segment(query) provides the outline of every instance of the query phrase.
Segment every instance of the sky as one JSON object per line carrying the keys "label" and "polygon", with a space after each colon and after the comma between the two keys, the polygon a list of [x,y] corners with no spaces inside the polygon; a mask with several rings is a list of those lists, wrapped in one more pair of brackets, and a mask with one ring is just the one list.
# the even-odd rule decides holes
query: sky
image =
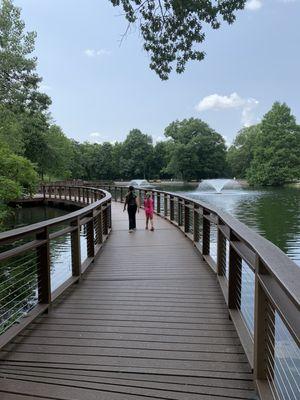
{"label": "sky", "polygon": [[242,127],[259,122],[275,101],[286,102],[300,124],[300,0],[248,0],[245,10],[238,12],[236,21],[233,25],[223,24],[220,30],[207,30],[206,41],[201,47],[207,53],[203,62],[189,62],[183,75],[172,73],[168,81],[162,81],[149,67],[149,57],[142,47],[142,41],[137,28],[133,27],[120,45],[120,39],[128,26],[120,8],[113,7],[109,0],[15,0],[15,5],[22,7],[22,17],[26,24],[26,29],[37,31],[36,52],[38,59],[38,72],[43,78],[42,89],[52,97],[51,111],[54,122],[62,127],[67,136],[81,142],[123,141],[131,129],[136,128],[152,136],[155,142],[163,139],[166,126],[173,121],[193,117],[202,119],[223,136],[229,145]]}

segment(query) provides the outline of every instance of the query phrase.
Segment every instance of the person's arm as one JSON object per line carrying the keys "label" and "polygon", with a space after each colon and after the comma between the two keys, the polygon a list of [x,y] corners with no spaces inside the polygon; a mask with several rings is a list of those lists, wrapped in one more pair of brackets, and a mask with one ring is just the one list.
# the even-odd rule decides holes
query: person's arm
{"label": "person's arm", "polygon": [[127,204],[127,196],[126,194],[125,198],[123,212],[125,212]]}

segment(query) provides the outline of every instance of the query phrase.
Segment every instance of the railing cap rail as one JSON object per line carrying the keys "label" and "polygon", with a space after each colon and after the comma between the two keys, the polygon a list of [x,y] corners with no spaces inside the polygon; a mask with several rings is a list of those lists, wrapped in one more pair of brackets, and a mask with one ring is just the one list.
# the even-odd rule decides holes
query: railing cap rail
{"label": "railing cap rail", "polygon": [[[65,222],[69,222],[79,217],[82,217],[91,212],[95,208],[111,199],[111,194],[105,190],[97,188],[89,187],[84,187],[86,188],[101,192],[105,195],[102,199],[96,201],[81,209],[67,214],[63,216],[50,219],[44,221],[18,228],[6,231],[0,233],[0,243],[8,242],[21,237],[28,234],[37,232],[47,227],[50,227],[61,224]],[[75,188],[73,186],[69,188]],[[47,185],[50,187],[51,185]],[[55,187],[55,185],[51,186]],[[82,188],[82,186],[79,187]]]}
{"label": "railing cap rail", "polygon": [[160,191],[156,189],[136,188],[142,190],[148,190],[157,193],[170,195],[187,201],[217,215],[234,233],[248,245],[250,249],[254,251],[277,281],[298,309],[300,309],[300,269],[298,265],[287,256],[284,252],[271,242],[228,213],[200,200],[196,200],[192,198],[173,192]]}

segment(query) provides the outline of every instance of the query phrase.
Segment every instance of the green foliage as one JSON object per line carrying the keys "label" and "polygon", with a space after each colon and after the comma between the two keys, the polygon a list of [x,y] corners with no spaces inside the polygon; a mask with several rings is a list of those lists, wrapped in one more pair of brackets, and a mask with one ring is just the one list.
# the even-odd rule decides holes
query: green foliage
{"label": "green foliage", "polygon": [[35,70],[37,61],[35,57],[29,57],[34,50],[34,45],[36,36],[35,32],[24,32],[25,26],[24,22],[20,19],[20,9],[14,6],[12,0],[2,0],[2,4],[0,4],[0,104],[4,104],[12,106],[19,109],[27,109],[37,112],[45,111],[51,102],[48,96],[38,91],[38,86],[41,81]]}
{"label": "green foliage", "polygon": [[69,178],[71,174],[70,167],[70,161],[73,156],[73,149],[71,141],[68,139],[62,131],[61,128],[56,125],[52,125],[47,131],[44,137],[44,146],[43,152],[46,153],[46,160],[40,160],[43,162],[40,162],[41,166],[46,173],[51,176],[58,176],[62,178]]}
{"label": "green foliage", "polygon": [[1,142],[8,146],[10,150],[18,154],[23,154],[24,150],[24,145],[23,136],[22,125],[20,121],[20,115],[19,115],[11,110],[10,107],[0,104],[0,142]]}
{"label": "green foliage", "polygon": [[238,134],[234,141],[233,145],[228,149],[227,156],[227,161],[230,169],[231,175],[240,178],[246,178],[247,171],[249,168],[253,159],[254,155],[255,142],[259,131],[260,127],[259,125],[254,125],[249,127],[243,128]]}
{"label": "green foliage", "polygon": [[276,102],[271,109],[263,118],[255,141],[254,156],[253,160],[247,174],[247,178],[250,184],[255,185],[265,185],[279,186],[285,183],[294,181],[300,178],[300,126],[296,124],[295,117],[291,114],[291,110],[287,105]]}
{"label": "green foliage", "polygon": [[120,167],[123,172],[125,178],[144,178],[149,176],[149,171],[152,159],[153,148],[152,144],[152,140],[151,136],[144,134],[138,129],[132,129],[129,133],[122,146],[120,163]]}
{"label": "green foliage", "polygon": [[[35,190],[38,183],[38,176],[36,172],[33,164],[27,159],[21,156],[15,154],[10,151],[6,146],[2,144],[0,150],[0,177],[2,180],[2,191],[0,196],[0,200],[6,201],[14,199],[21,195],[32,195]],[[7,182],[7,187],[3,187],[5,186],[3,182]],[[11,197],[9,197],[9,192],[11,192]],[[12,186],[15,185],[15,188]]]}
{"label": "green foliage", "polygon": [[170,156],[170,160],[167,167],[167,171],[175,177],[180,177],[186,180],[191,179],[197,179],[214,178],[224,176],[226,168],[226,149],[223,137],[212,129],[204,122],[199,119],[190,118],[182,121],[175,121],[168,126],[165,131],[165,136],[171,138],[169,145]]}
{"label": "green foliage", "polygon": [[195,60],[202,61],[205,55],[204,51],[200,50],[199,46],[205,39],[204,28],[208,25],[213,29],[220,28],[222,20],[230,24],[234,22],[236,17],[235,12],[244,8],[246,0],[199,1],[191,0],[110,0],[113,6],[120,6],[124,9],[125,16],[129,24],[138,22],[140,30],[144,43],[144,48],[150,55],[151,60],[150,67],[158,74],[161,79],[166,80],[171,72],[173,63],[176,62],[176,69],[177,73],[182,73],[185,69],[186,63],[190,60]]}

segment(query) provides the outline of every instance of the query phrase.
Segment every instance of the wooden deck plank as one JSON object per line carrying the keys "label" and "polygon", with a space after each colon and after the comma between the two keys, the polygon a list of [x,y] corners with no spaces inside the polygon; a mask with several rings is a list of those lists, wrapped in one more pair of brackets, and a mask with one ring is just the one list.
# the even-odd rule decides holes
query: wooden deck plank
{"label": "wooden deck plank", "polygon": [[86,399],[92,400],[155,399],[192,400],[255,399],[251,370],[232,323],[228,318],[228,311],[216,278],[209,266],[203,261],[196,250],[180,231],[161,218],[155,218],[156,232],[150,232],[143,229],[143,213],[138,214],[138,232],[127,234],[127,216],[118,204],[113,204],[113,231],[100,256],[89,270],[80,284],[70,288],[58,299],[49,315],[43,315],[36,320],[0,353],[0,400],[59,399],[63,400]]}

